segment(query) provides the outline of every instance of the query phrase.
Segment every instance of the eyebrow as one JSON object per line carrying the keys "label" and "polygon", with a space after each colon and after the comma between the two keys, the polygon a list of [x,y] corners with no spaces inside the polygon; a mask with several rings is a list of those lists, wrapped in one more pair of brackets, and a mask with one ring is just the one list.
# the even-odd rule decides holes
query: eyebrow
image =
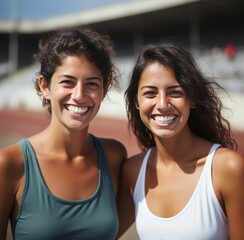
{"label": "eyebrow", "polygon": [[73,76],[68,74],[62,74],[57,77],[58,78],[64,78],[62,77],[68,78],[77,79]]}
{"label": "eyebrow", "polygon": [[95,80],[93,79],[97,80],[96,79],[101,81],[103,80],[99,77],[94,76],[90,77],[87,77],[86,80]]}
{"label": "eyebrow", "polygon": [[[149,85],[148,85],[141,87],[141,91],[142,90],[146,88],[157,89],[157,87]],[[171,86],[170,86],[166,89],[180,88],[182,88],[181,85],[173,85]]]}
{"label": "eyebrow", "polygon": [[[62,74],[58,76],[58,78],[62,78],[62,77],[74,79],[78,79],[77,78],[71,75],[67,74]],[[84,80],[95,80],[96,79],[101,81],[103,80],[99,77],[95,76],[90,76],[92,77],[88,77]]]}

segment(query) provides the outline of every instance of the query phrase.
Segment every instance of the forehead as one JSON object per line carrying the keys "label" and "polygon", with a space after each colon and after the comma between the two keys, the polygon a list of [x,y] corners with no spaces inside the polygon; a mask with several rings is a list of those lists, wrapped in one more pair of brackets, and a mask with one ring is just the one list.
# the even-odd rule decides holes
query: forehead
{"label": "forehead", "polygon": [[146,67],[142,73],[140,77],[139,84],[139,86],[150,84],[151,85],[161,86],[166,85],[174,85],[179,84],[172,69],[157,62],[154,62]]}
{"label": "forehead", "polygon": [[92,62],[88,60],[88,58],[83,55],[77,56],[79,55],[66,55],[63,59],[60,66],[73,66],[83,64],[81,65],[89,66],[93,66],[91,65],[95,66]]}
{"label": "forehead", "polygon": [[85,56],[81,55],[82,56],[67,55],[62,61],[61,65],[57,67],[56,71],[54,72],[63,72],[63,71],[72,73],[76,74],[80,73],[81,74],[92,74],[101,75],[101,71],[97,68],[95,64],[88,60]]}

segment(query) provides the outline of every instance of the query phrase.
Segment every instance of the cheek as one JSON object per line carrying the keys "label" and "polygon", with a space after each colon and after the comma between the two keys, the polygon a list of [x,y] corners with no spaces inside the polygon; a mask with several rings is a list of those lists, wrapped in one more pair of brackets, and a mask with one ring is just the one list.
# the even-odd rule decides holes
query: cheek
{"label": "cheek", "polygon": [[91,92],[90,95],[90,96],[93,100],[94,101],[98,103],[102,102],[102,100],[103,100],[105,96],[103,91],[99,91],[95,92]]}
{"label": "cheek", "polygon": [[140,116],[143,121],[148,121],[148,118],[149,120],[151,114],[155,108],[156,103],[156,99],[144,98],[138,98],[138,103],[139,109],[138,109]]}
{"label": "cheek", "polygon": [[142,105],[138,105],[140,106],[139,113],[141,120],[147,128],[150,128],[150,116],[151,116],[150,114],[151,110],[150,112],[150,107],[146,104],[140,104]]}
{"label": "cheek", "polygon": [[66,100],[67,102],[67,100],[70,96],[69,92],[66,91],[68,90],[62,89],[55,89],[55,91],[50,91],[50,101],[54,103],[56,102],[57,103],[61,103],[61,102]]}
{"label": "cheek", "polygon": [[181,113],[182,117],[184,120],[184,122],[187,122],[189,118],[190,114],[190,109],[191,111],[190,105],[186,104],[180,109],[182,109]]}
{"label": "cheek", "polygon": [[148,98],[139,97],[137,98],[138,104],[140,109],[142,109],[146,110],[152,106],[155,105],[155,100]]}

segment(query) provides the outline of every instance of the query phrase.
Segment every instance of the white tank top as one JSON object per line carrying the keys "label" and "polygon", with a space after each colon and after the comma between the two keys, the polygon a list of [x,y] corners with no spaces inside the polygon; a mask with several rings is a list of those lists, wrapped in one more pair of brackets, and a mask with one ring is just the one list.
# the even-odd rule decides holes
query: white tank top
{"label": "white tank top", "polygon": [[225,240],[229,239],[229,230],[228,221],[219,203],[214,191],[211,172],[213,156],[216,150],[221,145],[217,144],[214,144],[211,149],[207,157],[206,162],[196,187],[189,201],[183,209],[179,213],[172,217],[166,218],[162,218],[155,215],[150,211],[147,205],[145,195],[145,177],[147,162],[152,149],[149,149],[144,158],[138,177],[135,188],[134,195],[136,222],[136,228],[140,239],[149,240],[207,240]]}

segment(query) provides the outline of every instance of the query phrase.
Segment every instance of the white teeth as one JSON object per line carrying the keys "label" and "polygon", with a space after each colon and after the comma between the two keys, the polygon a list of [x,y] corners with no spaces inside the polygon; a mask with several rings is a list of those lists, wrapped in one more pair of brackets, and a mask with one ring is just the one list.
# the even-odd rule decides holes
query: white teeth
{"label": "white teeth", "polygon": [[161,124],[168,124],[172,122],[176,117],[174,116],[155,116],[154,119],[155,121]]}
{"label": "white teeth", "polygon": [[69,105],[69,106],[66,107],[68,111],[69,111],[76,114],[84,114],[88,109],[88,107],[78,107]]}

